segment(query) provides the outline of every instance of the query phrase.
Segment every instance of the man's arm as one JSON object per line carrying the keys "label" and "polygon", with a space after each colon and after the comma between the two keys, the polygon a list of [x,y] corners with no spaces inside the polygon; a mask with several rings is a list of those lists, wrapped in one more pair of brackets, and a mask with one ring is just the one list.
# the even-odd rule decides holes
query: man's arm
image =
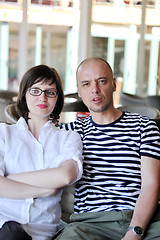
{"label": "man's arm", "polygon": [[[139,226],[145,231],[154,213],[158,203],[159,194],[160,182],[160,161],[152,158],[146,157],[142,157],[141,162],[141,177],[142,181],[140,194],[137,201],[134,211],[130,226]],[[142,238],[140,237],[135,235],[132,231],[128,231],[125,236],[122,240],[137,240]]]}
{"label": "man's arm", "polygon": [[68,185],[76,180],[79,172],[78,168],[78,164],[73,160],[66,160],[61,166],[57,168],[53,168],[44,170],[40,170],[31,172],[27,172],[16,174],[11,175],[7,176],[7,178],[23,183],[31,185],[36,187],[52,189],[55,188],[60,188],[65,186]]}

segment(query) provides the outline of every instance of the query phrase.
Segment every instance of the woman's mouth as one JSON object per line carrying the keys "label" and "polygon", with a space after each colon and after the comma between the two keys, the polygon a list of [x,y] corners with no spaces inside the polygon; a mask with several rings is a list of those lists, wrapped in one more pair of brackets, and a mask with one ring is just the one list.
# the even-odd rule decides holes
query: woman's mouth
{"label": "woman's mouth", "polygon": [[37,106],[42,109],[47,108],[47,105],[45,104],[38,104]]}

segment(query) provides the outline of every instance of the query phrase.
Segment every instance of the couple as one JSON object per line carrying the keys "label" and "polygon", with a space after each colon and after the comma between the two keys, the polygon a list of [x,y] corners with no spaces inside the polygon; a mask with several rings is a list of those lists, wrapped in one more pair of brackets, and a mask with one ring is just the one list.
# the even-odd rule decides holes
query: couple
{"label": "couple", "polygon": [[[155,123],[147,118],[136,114],[118,111],[113,105],[113,93],[116,89],[116,82],[111,69],[107,62],[99,58],[90,58],[85,60],[78,66],[77,77],[78,93],[90,111],[91,116],[83,120],[79,120],[65,126],[75,131],[56,130],[51,123],[60,113],[58,101],[60,90],[55,82],[47,81],[45,77],[36,76],[33,82],[25,86],[23,91],[20,87],[19,101],[26,100],[26,104],[22,104],[22,117],[13,128],[9,131],[6,126],[0,127],[2,133],[1,136],[3,144],[2,153],[6,148],[5,143],[12,132],[17,135],[18,125],[20,125],[19,130],[26,130],[25,134],[26,156],[19,156],[16,166],[8,168],[8,172],[5,170],[1,173],[8,178],[1,177],[0,181],[8,188],[12,184],[9,191],[2,190],[0,198],[14,198],[25,203],[30,211],[29,220],[23,215],[25,223],[15,219],[22,224],[19,227],[34,239],[32,232],[43,230],[40,234],[46,234],[46,238],[36,238],[40,239],[49,239],[49,234],[47,222],[54,223],[55,229],[49,233],[54,233],[58,224],[55,220],[57,212],[51,215],[54,219],[48,218],[46,213],[50,215],[46,208],[46,212],[38,208],[43,206],[40,201],[44,202],[53,199],[52,194],[58,207],[62,187],[79,180],[76,186],[75,197],[75,213],[71,217],[71,223],[52,239],[63,240],[117,240],[160,239],[160,214],[158,202],[159,195],[160,163],[160,138],[158,129]],[[83,144],[83,175],[82,170],[81,144],[79,140],[80,134]],[[55,150],[57,153],[58,164],[54,166],[54,159],[52,155]],[[41,111],[36,110],[36,101],[41,101],[42,97],[46,100],[42,103],[38,104]],[[30,154],[32,170],[26,165]],[[22,190],[18,194],[15,189],[19,186]],[[33,156],[27,147],[28,143],[33,152]],[[53,158],[47,166],[47,158]],[[34,162],[35,150],[38,161]],[[21,147],[17,146],[18,152],[23,151]],[[6,162],[2,165],[1,170],[5,169]],[[23,169],[24,173],[14,174]],[[53,139],[56,132],[59,138]],[[60,211],[52,207],[49,210]],[[44,213],[41,219],[40,210]],[[2,136],[8,133],[6,139]],[[32,238],[19,238],[23,240]],[[20,165],[21,169],[15,170]],[[52,80],[51,75],[47,79]],[[24,95],[20,100],[20,94]],[[7,164],[10,160],[6,158]],[[27,201],[32,199],[32,203]],[[31,141],[31,132],[33,136]],[[47,111],[51,105],[51,109]]]}

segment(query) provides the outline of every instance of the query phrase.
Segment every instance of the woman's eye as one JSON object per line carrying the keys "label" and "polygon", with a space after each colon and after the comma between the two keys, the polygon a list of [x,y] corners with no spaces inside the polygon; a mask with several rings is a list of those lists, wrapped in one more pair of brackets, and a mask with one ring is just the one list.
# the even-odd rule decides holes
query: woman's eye
{"label": "woman's eye", "polygon": [[35,94],[39,93],[39,90],[37,89],[32,89],[32,93]]}
{"label": "woman's eye", "polygon": [[54,91],[47,91],[47,94],[52,95],[56,95],[56,92]]}

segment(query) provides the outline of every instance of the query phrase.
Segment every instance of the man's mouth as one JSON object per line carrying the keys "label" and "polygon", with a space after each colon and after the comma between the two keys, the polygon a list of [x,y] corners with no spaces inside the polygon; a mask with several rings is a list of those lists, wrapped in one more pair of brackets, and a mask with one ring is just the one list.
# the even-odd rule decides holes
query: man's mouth
{"label": "man's mouth", "polygon": [[100,97],[95,97],[91,100],[93,101],[91,102],[98,103],[103,99]]}

